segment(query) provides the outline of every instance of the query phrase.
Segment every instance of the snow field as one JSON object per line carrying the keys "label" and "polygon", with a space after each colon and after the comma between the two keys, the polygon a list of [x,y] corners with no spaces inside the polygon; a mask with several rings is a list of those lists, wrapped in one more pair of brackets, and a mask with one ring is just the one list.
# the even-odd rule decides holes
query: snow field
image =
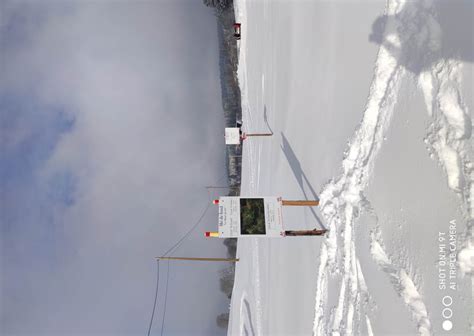
{"label": "snow field", "polygon": [[[320,104],[316,110],[318,122],[327,121],[333,110],[320,107],[331,107],[333,91],[339,94],[337,82],[327,81],[325,87],[312,86],[318,81],[304,74],[311,69],[298,66],[302,59],[323,60],[324,68],[318,68],[315,77],[333,73],[334,79],[348,72],[345,64],[334,62],[339,41],[330,36],[350,36],[351,32],[341,32],[338,28],[344,21],[319,22],[316,17],[320,12],[337,17],[347,4],[299,3],[248,2],[242,0],[235,3],[237,21],[242,23],[238,74],[241,87],[244,126],[253,129],[265,127],[267,113],[276,135],[267,140],[247,142],[244,147],[243,192],[252,195],[273,192],[272,183],[289,189],[296,177],[305,197],[313,197],[312,183],[319,185],[321,206],[315,215],[321,217],[330,231],[323,241],[313,241],[316,249],[314,274],[306,271],[299,265],[291,265],[290,256],[299,253],[310,257],[314,253],[305,240],[298,244],[265,240],[247,239],[239,241],[238,253],[242,261],[237,267],[229,334],[283,335],[288,334],[342,335],[387,333],[379,319],[388,316],[400,327],[399,331],[430,335],[454,322],[440,320],[439,305],[433,298],[441,293],[426,293],[425,281],[433,282],[431,268],[424,266],[436,263],[436,255],[409,255],[414,251],[395,248],[391,239],[412,244],[416,237],[407,236],[406,224],[400,224],[398,231],[391,226],[396,221],[381,215],[388,211],[380,206],[381,202],[366,195],[392,124],[392,117],[403,108],[410,108],[403,86],[414,81],[422,95],[429,124],[417,137],[424,144],[434,163],[440,167],[438,179],[442,179],[459,201],[462,223],[458,226],[464,233],[458,237],[461,249],[458,255],[459,270],[466,278],[472,274],[474,253],[472,240],[473,204],[472,120],[468,104],[462,95],[464,63],[462,59],[442,57],[443,32],[435,7],[437,3],[429,0],[417,2],[389,0],[380,15],[385,18],[379,41],[380,45],[373,64],[372,82],[367,87],[368,96],[364,107],[342,110],[347,117],[358,116],[360,121],[352,135],[348,134],[345,151],[340,162],[336,170],[329,162],[334,159],[321,156],[322,146],[310,146],[317,133],[324,133],[327,139],[334,139],[334,130],[300,120],[311,120],[312,104]],[[301,11],[302,5],[315,10],[311,33],[328,35],[326,48],[305,47],[298,26],[298,20],[312,16]],[[296,294],[314,289],[314,304],[311,308],[301,296],[301,307],[294,306]],[[296,290],[287,285],[305,283],[299,278],[314,279],[314,286]],[[311,329],[310,320],[303,320],[298,308],[315,310]],[[391,315],[390,307],[393,303],[403,308],[406,314]],[[439,226],[424,226],[427,238],[438,231]],[[286,156],[294,175],[283,175]],[[361,245],[360,234],[366,232],[370,247]],[[399,302],[390,302],[391,295],[380,295],[390,289]],[[277,17],[286,29],[269,25]],[[417,212],[416,203],[401,211]],[[361,77],[345,77],[346,81],[361,82]],[[301,138],[309,145],[303,148],[296,146]],[[369,214],[376,224],[368,225],[365,214]],[[324,182],[314,180],[314,175],[325,175]],[[291,132],[297,120],[300,133]],[[304,173],[308,162],[318,162]],[[443,211],[450,214],[458,210],[451,207]],[[306,97],[308,102],[301,101],[296,97]],[[287,49],[280,47],[287,39]],[[339,119],[341,128],[347,120]],[[325,147],[336,146],[328,141]],[[411,148],[399,148],[409,153]],[[295,106],[302,108],[286,111]],[[387,237],[387,233],[400,235]]]}

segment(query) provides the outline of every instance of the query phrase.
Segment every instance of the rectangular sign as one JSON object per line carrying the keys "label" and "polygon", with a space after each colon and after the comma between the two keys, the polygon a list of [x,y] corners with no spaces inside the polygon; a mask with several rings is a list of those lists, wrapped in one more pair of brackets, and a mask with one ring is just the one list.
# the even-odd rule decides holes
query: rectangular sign
{"label": "rectangular sign", "polygon": [[219,202],[219,214],[218,223],[219,237],[225,238],[250,236],[273,237],[280,237],[284,231],[282,220],[282,208],[281,199],[277,197],[220,197]]}
{"label": "rectangular sign", "polygon": [[236,127],[234,128],[225,128],[225,143],[228,145],[236,145],[240,144],[240,129]]}

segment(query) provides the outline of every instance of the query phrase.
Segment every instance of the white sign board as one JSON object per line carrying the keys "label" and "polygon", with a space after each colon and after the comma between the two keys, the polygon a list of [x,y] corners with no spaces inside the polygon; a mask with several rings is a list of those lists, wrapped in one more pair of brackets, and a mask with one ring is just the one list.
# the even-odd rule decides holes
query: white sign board
{"label": "white sign board", "polygon": [[256,197],[252,198],[244,197],[220,197],[219,202],[219,212],[218,225],[219,237],[226,238],[251,236],[274,237],[280,237],[284,232],[282,220],[282,209],[281,198],[275,197]]}
{"label": "white sign board", "polygon": [[239,128],[225,128],[225,141],[226,145],[236,145],[240,144],[240,135]]}

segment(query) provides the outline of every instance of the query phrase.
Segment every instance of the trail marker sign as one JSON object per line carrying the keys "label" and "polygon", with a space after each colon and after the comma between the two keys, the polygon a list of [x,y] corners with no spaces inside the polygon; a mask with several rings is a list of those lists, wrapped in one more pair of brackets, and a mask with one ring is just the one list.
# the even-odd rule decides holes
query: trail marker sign
{"label": "trail marker sign", "polygon": [[225,141],[226,145],[236,145],[240,144],[240,129],[236,127],[232,128],[225,128]]}

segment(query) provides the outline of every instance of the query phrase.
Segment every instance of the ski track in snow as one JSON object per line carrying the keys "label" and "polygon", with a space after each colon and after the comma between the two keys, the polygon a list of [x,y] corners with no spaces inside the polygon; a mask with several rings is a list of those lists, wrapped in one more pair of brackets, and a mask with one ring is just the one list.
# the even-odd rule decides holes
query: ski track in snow
{"label": "ski track in snow", "polygon": [[[363,207],[367,203],[362,193],[368,182],[368,178],[373,167],[373,163],[387,127],[396,101],[396,95],[403,70],[397,65],[397,61],[388,51],[381,47],[377,58],[374,77],[364,114],[363,120],[356,131],[343,161],[343,174],[326,185],[321,195],[321,212],[327,221],[330,231],[321,248],[320,264],[318,274],[314,325],[313,332],[317,335],[333,334],[338,335],[352,332],[353,302],[356,302],[363,278],[362,271],[357,266],[358,260],[355,254],[353,235],[355,221]],[[327,300],[328,282],[329,273],[342,273],[342,280],[340,286],[339,300],[334,313],[328,314]],[[389,14],[395,10],[396,2],[387,8]],[[345,322],[342,321],[345,314]]]}
{"label": "ski track in snow", "polygon": [[[334,335],[360,333],[360,325],[363,313],[361,309],[361,301],[368,302],[367,288],[356,252],[354,235],[356,221],[361,211],[369,209],[370,205],[363,194],[368,184],[368,178],[373,170],[374,162],[386,131],[397,99],[400,83],[406,71],[398,64],[397,59],[382,45],[377,56],[372,83],[362,122],[356,131],[343,160],[343,172],[341,176],[327,184],[321,194],[321,212],[329,225],[330,232],[321,248],[320,263],[318,274],[313,333],[317,335]],[[418,292],[414,283],[402,268],[398,273],[398,281],[392,281],[393,288],[403,300],[416,322],[420,334],[430,334],[431,325],[426,308]],[[341,274],[339,297],[334,311],[329,309],[327,300],[328,294],[328,279],[333,274]],[[394,15],[404,8],[405,3],[400,1],[388,1],[386,11],[386,15]],[[393,45],[400,44],[399,36],[390,33],[387,37]],[[368,316],[364,314],[368,332],[372,334],[372,327]],[[381,267],[389,276],[393,277],[392,269]],[[397,29],[397,22],[388,22],[387,25],[395,25],[390,30]]]}
{"label": "ski track in snow", "polygon": [[474,217],[474,167],[472,157],[472,122],[466,107],[463,102],[461,92],[461,78],[462,64],[455,60],[443,60],[435,64],[432,69],[421,74],[418,79],[418,83],[424,94],[426,104],[433,121],[430,127],[425,141],[430,150],[446,173],[449,188],[460,197],[463,207],[463,217],[467,224],[467,231],[462,250],[458,255],[459,266],[462,273],[472,275],[474,270],[474,245],[472,232]]}
{"label": "ski track in snow", "polygon": [[[363,119],[351,142],[343,162],[343,175],[326,185],[321,195],[322,213],[329,224],[330,233],[321,248],[320,263],[318,274],[313,333],[317,335],[331,334],[335,335],[360,333],[357,324],[361,321],[360,294],[367,292],[358,260],[355,255],[354,238],[354,225],[360,211],[368,208],[369,204],[363,194],[378,150],[396,101],[400,80],[406,73],[382,44],[376,62],[375,73]],[[472,160],[472,122],[461,95],[462,62],[455,60],[440,60],[417,77],[418,83],[424,95],[427,110],[433,121],[425,141],[446,173],[448,187],[460,196],[467,225],[467,232],[463,247],[458,256],[459,268],[466,274],[472,274],[474,265],[474,244],[472,236],[472,228],[474,209],[474,166]],[[386,31],[395,33],[386,34],[385,38],[394,46],[410,42],[436,53],[440,45],[440,27],[432,11],[433,1],[427,0],[421,3],[405,3],[401,1],[388,1],[386,13],[396,18],[387,24]],[[416,323],[420,334],[428,336],[431,332],[431,324],[426,307],[414,282],[403,268],[397,268],[389,258],[378,241],[372,236],[371,253],[378,266],[388,275],[395,290],[402,299]],[[328,280],[331,273],[342,274],[338,303],[327,317]],[[407,32],[406,23],[416,17],[426,24],[419,25],[423,31]],[[368,334],[373,334],[369,317],[365,315]],[[343,227],[338,238],[337,229]],[[358,314],[354,320],[354,308]],[[352,324],[353,319],[356,323],[355,330]]]}
{"label": "ski track in snow", "polygon": [[372,256],[380,268],[390,276],[390,280],[393,286],[401,297],[406,305],[408,307],[413,318],[417,323],[417,327],[420,335],[430,335],[431,331],[431,323],[429,319],[426,307],[412,279],[408,276],[408,272],[404,269],[396,266],[387,255],[380,240],[375,232],[371,232],[371,245],[370,250]]}
{"label": "ski track in snow", "polygon": [[[440,59],[427,70],[421,72],[417,78],[418,84],[424,96],[427,110],[432,122],[425,141],[433,157],[435,157],[445,172],[449,188],[460,197],[463,209],[463,218],[467,224],[465,240],[462,242],[463,248],[458,255],[459,267],[462,273],[473,275],[474,269],[474,242],[473,238],[474,206],[474,170],[472,140],[472,121],[468,110],[463,101],[461,90],[461,81],[463,65],[461,61],[453,59]],[[413,35],[413,39],[427,50],[427,56],[439,54],[439,48],[442,44],[441,39],[441,28],[433,12],[429,10],[421,10],[424,16],[421,31]],[[429,9],[433,4],[433,0],[424,0],[424,9]],[[412,6],[410,15],[415,16],[420,7]]]}
{"label": "ski track in snow", "polygon": [[374,336],[374,333],[373,332],[371,323],[369,318],[366,314],[366,318],[367,334],[369,336]]}
{"label": "ski track in snow", "polygon": [[255,302],[257,313],[257,319],[256,321],[257,325],[257,329],[258,335],[263,335],[262,330],[262,318],[263,314],[261,300],[260,266],[259,257],[259,247],[258,238],[253,238],[254,248],[255,253],[254,254],[255,279],[255,290],[256,288],[255,297]]}
{"label": "ski track in snow", "polygon": [[[474,206],[474,171],[472,139],[472,120],[466,105],[464,104],[461,89],[463,64],[461,60],[440,58],[430,68],[420,73],[416,79],[424,97],[426,107],[429,115],[432,119],[425,142],[432,157],[436,158],[446,175],[448,187],[460,198],[466,229],[465,237],[461,241],[463,247],[458,256],[458,265],[463,274],[473,275],[474,269],[474,242],[473,238]],[[419,30],[404,36],[405,42],[415,42],[419,49],[425,51],[425,63],[429,62],[429,58],[439,54],[442,43],[441,28],[436,16],[431,9],[434,4],[433,0],[424,0],[418,4],[410,3],[404,17],[398,19],[407,23],[417,17]]]}

